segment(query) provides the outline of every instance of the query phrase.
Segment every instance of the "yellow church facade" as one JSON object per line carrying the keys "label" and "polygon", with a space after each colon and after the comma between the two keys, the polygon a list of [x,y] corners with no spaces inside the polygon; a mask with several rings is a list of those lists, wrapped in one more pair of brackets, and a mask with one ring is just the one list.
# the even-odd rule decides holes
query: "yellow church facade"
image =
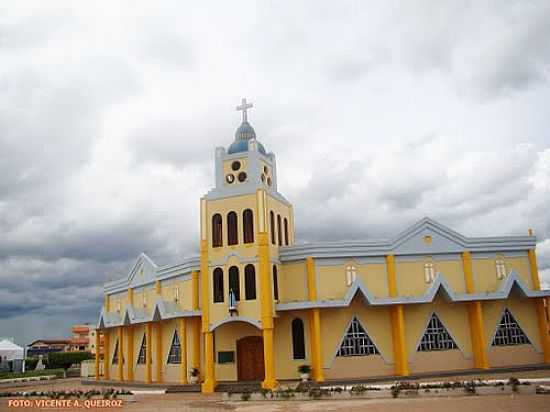
{"label": "yellow church facade", "polygon": [[96,348],[102,335],[104,351],[96,356],[96,379],[177,385],[199,380],[203,393],[213,392],[219,382],[257,381],[265,388],[276,388],[280,381],[299,379],[298,365],[311,365],[311,379],[316,381],[352,379],[531,365],[550,363],[550,338],[546,300],[550,292],[541,290],[535,251],[535,235],[468,238],[426,217],[390,239],[296,245],[293,205],[278,191],[276,158],[262,146],[246,116],[251,105],[242,100],[243,120],[236,133],[234,142],[227,148],[215,149],[215,187],[200,200],[200,254],[169,266],[158,266],[144,254],[140,255],[127,277],[106,284],[104,302],[99,319]]}

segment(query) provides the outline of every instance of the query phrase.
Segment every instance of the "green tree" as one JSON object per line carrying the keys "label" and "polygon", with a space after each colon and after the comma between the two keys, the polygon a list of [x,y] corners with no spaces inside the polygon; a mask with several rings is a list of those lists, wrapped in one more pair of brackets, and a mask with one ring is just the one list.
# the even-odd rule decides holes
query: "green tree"
{"label": "green tree", "polygon": [[67,371],[73,364],[79,364],[85,360],[94,358],[90,352],[52,352],[48,354],[48,366],[51,368],[62,368],[64,371],[64,377],[66,377]]}

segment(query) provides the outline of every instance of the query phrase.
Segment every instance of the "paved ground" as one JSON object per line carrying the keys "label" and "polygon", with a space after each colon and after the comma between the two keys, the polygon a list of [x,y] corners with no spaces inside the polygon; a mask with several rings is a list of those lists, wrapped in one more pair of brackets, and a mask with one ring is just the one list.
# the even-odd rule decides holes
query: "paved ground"
{"label": "paved ground", "polygon": [[[421,412],[437,411],[452,412],[487,412],[550,411],[550,395],[516,395],[478,396],[451,398],[439,398],[366,400],[310,401],[298,402],[294,401],[252,402],[221,402],[221,394],[214,394],[206,396],[198,393],[179,393],[162,395],[150,394],[136,395],[136,402],[126,402],[122,410],[134,412],[223,412],[229,411],[262,412],[277,412],[281,411],[298,412],[313,412],[321,410],[325,412],[347,412],[364,411],[375,412],[379,411],[388,412],[400,411]],[[81,386],[79,379],[65,379],[10,389],[19,391],[42,390],[51,390],[90,389],[94,386]],[[549,371],[533,371],[513,374],[517,377],[545,378],[550,376]],[[8,408],[6,398],[0,398],[0,411],[36,411],[37,409]],[[507,379],[511,374],[489,374],[474,376],[492,379]],[[425,381],[458,380],[462,377],[452,377],[454,378],[429,379]],[[0,392],[11,390],[7,388],[0,388]],[[107,409],[87,409],[93,411],[98,410],[104,411]],[[463,378],[472,380],[473,376],[467,376]],[[58,409],[48,409],[53,412]],[[86,409],[77,409],[82,411]]]}

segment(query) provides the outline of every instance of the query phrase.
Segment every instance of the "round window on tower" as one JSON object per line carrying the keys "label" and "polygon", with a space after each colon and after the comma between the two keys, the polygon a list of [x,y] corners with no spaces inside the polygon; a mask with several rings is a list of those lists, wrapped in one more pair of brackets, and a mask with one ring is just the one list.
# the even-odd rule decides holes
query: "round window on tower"
{"label": "round window on tower", "polygon": [[231,167],[233,171],[236,171],[240,169],[241,167],[241,162],[239,161],[234,161],[233,163],[232,161]]}
{"label": "round window on tower", "polygon": [[241,172],[238,174],[238,178],[239,182],[244,182],[247,178],[247,174],[245,172]]}
{"label": "round window on tower", "polygon": [[234,182],[235,178],[233,174],[228,174],[227,176],[226,174],[226,179],[227,183],[232,184]]}

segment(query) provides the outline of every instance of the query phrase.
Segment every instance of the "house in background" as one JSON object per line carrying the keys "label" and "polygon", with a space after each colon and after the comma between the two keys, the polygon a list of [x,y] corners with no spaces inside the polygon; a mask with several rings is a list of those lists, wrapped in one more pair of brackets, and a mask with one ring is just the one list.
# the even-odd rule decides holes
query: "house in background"
{"label": "house in background", "polygon": [[43,355],[47,356],[48,353],[55,352],[65,352],[70,350],[71,339],[41,339],[35,341],[28,345],[27,353],[27,357],[36,357],[39,355]]}

